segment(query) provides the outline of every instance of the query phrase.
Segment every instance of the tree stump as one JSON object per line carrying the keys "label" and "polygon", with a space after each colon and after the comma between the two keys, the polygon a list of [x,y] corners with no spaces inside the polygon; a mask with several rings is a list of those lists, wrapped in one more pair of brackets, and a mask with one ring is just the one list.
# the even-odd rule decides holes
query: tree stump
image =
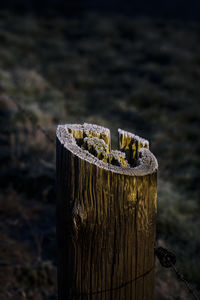
{"label": "tree stump", "polygon": [[148,141],[126,131],[118,129],[119,145],[119,150],[111,151],[110,130],[99,126],[86,123],[82,125],[60,125],[57,129],[57,233],[58,255],[58,300],[76,300],[81,299],[100,300],[154,300],[154,257],[157,189],[157,173],[158,165],[156,159],[149,149]]}

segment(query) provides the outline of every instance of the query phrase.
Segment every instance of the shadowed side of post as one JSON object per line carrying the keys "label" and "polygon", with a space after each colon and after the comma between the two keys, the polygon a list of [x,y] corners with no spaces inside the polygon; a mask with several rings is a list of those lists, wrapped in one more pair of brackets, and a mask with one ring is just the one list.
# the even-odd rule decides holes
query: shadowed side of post
{"label": "shadowed side of post", "polygon": [[113,299],[124,300],[128,299],[149,300],[154,300],[154,252],[157,184],[157,162],[154,156],[148,149],[146,141],[136,136],[130,138],[130,134],[124,131],[119,131],[119,140],[124,141],[120,145],[120,151],[111,151],[110,146],[110,133],[108,129],[96,125],[85,124],[81,125],[67,125],[59,126],[57,130],[57,229],[58,251],[58,300],[73,299],[102,299],[107,300]]}

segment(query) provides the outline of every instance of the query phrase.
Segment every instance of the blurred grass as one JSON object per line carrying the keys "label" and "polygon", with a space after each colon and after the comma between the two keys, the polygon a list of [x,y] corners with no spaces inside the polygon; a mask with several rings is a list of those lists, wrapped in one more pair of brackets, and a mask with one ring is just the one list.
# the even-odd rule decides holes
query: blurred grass
{"label": "blurred grass", "polygon": [[[1,202],[1,220],[3,253],[2,257],[6,260],[7,249],[13,248],[14,262],[8,256],[8,262],[11,266],[12,276],[4,278],[2,289],[2,299],[55,299],[56,290],[55,279],[55,192],[54,188],[55,158],[55,147],[34,127],[37,122],[55,139],[55,129],[57,124],[86,122],[99,124],[111,129],[113,148],[117,145],[116,128],[128,130],[149,139],[151,149],[159,160],[159,179],[157,237],[159,243],[173,249],[178,255],[178,267],[195,286],[200,287],[200,269],[199,200],[199,170],[200,132],[199,134],[200,62],[199,23],[144,19],[133,19],[119,15],[109,17],[92,13],[66,18],[55,16],[50,18],[31,15],[18,16],[7,12],[0,12],[0,21],[0,96],[1,150],[0,154],[2,195]],[[190,299],[182,290],[182,285],[175,281],[170,272],[161,269],[157,265],[157,299]],[[19,112],[9,96],[14,96],[32,116],[32,121],[28,120]],[[12,265],[17,263],[17,273]],[[26,258],[24,262],[19,254]]]}

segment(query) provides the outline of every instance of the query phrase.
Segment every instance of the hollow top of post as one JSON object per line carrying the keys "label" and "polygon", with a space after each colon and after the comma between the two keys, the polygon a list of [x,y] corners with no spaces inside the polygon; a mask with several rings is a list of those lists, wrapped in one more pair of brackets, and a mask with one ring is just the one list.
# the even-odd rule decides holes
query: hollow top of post
{"label": "hollow top of post", "polygon": [[83,125],[79,124],[72,124],[58,125],[56,134],[58,141],[73,154],[79,157],[79,158],[106,170],[116,173],[132,176],[144,176],[156,172],[158,168],[158,164],[156,159],[149,149],[149,142],[146,140],[132,133],[119,129],[118,130],[118,150],[111,150],[110,130],[101,126],[93,124],[84,123]]}

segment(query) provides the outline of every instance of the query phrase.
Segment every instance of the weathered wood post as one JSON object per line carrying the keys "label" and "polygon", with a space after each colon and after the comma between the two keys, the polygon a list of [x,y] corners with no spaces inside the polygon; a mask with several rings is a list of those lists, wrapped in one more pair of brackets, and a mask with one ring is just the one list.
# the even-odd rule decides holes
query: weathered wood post
{"label": "weathered wood post", "polygon": [[58,250],[58,300],[75,300],[79,299],[102,300],[154,300],[154,254],[156,211],[157,179],[157,160],[149,150],[149,142],[133,134],[119,129],[119,151],[111,151],[109,130],[100,126],[88,124],[78,125],[58,125],[57,132],[57,228]]}

